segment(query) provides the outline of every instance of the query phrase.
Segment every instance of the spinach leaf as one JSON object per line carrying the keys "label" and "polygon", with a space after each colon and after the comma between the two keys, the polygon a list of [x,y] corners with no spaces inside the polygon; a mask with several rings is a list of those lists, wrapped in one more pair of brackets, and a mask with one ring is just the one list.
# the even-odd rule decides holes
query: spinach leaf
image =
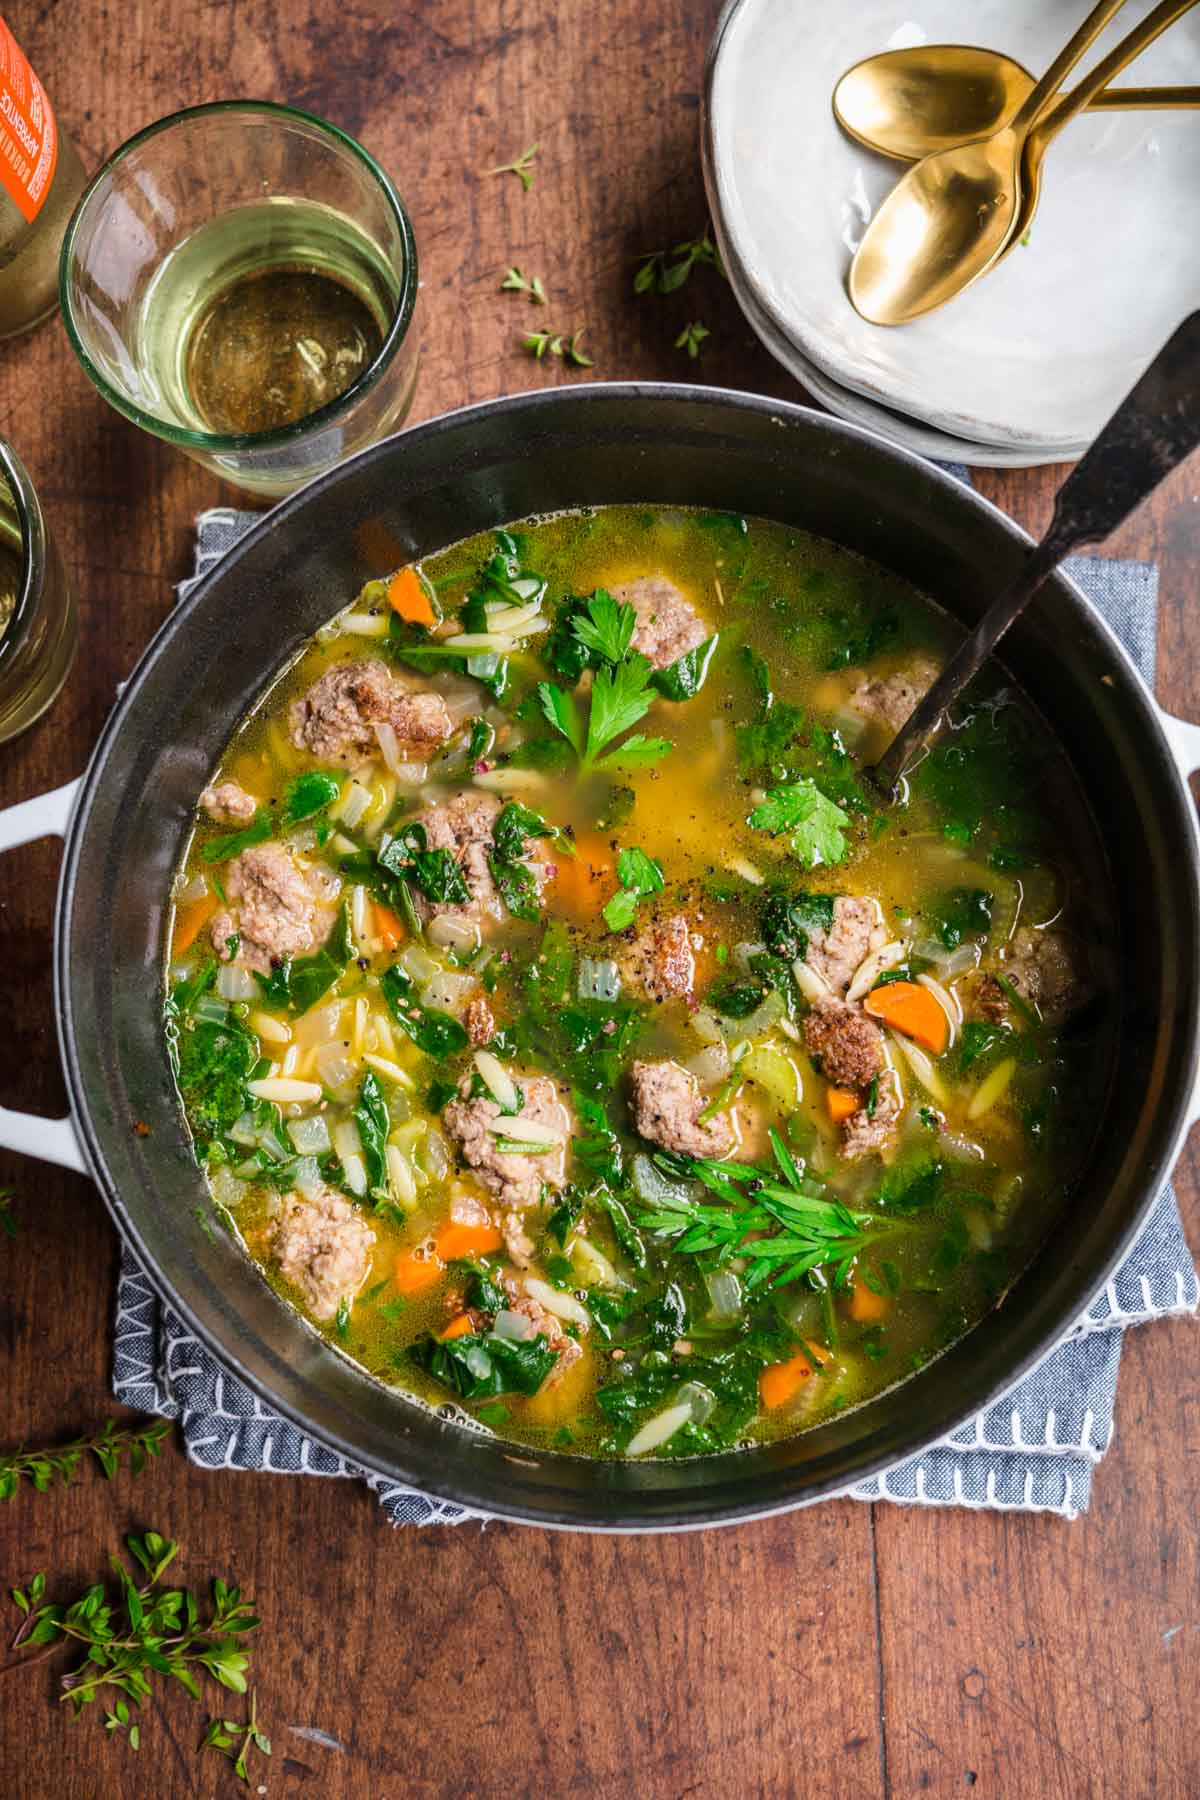
{"label": "spinach leaf", "polygon": [[912,1213],[934,1205],[943,1198],[947,1172],[945,1164],[935,1157],[924,1157],[895,1167],[885,1175],[877,1196],[878,1205],[889,1212]]}
{"label": "spinach leaf", "polygon": [[719,638],[714,635],[663,669],[655,671],[651,679],[654,686],[667,698],[673,701],[685,701],[695,696],[704,685]]}
{"label": "spinach leaf", "polygon": [[491,1269],[481,1264],[466,1264],[469,1273],[465,1291],[465,1299],[468,1306],[493,1315],[508,1308],[508,1298],[502,1286],[497,1282]]}
{"label": "spinach leaf", "polygon": [[985,890],[958,888],[946,892],[939,897],[931,910],[938,936],[947,950],[954,950],[967,938],[986,938],[990,930],[994,896]]}
{"label": "spinach leaf", "polygon": [[466,1030],[460,1022],[450,1014],[420,1006],[414,998],[412,978],[398,965],[394,965],[381,976],[380,990],[395,1021],[424,1053],[438,1060],[444,1060],[466,1048],[468,1041]]}
{"label": "spinach leaf", "polygon": [[623,1174],[623,1160],[620,1140],[612,1127],[602,1104],[588,1094],[575,1090],[572,1096],[573,1109],[582,1129],[571,1141],[574,1155],[584,1169],[595,1178],[611,1187],[621,1187]]}
{"label": "spinach leaf", "polygon": [[1044,751],[1036,744],[1018,707],[1002,692],[997,698],[974,708],[957,728],[945,734],[913,774],[914,794],[929,798],[944,830],[958,842],[970,843],[981,833],[992,843],[988,858],[996,868],[1020,868],[1035,859],[1042,828],[1037,796]]}
{"label": "spinach leaf", "polygon": [[744,1019],[755,1011],[764,998],[764,989],[758,984],[739,983],[735,980],[730,980],[711,987],[706,997],[706,1002],[725,1018]]}
{"label": "spinach leaf", "polygon": [[659,1362],[648,1357],[636,1370],[628,1363],[621,1365],[631,1373],[598,1389],[595,1400],[613,1432],[605,1449],[623,1451],[641,1424],[665,1407],[685,1380],[698,1382],[712,1393],[718,1403],[703,1428],[685,1424],[658,1453],[669,1457],[726,1448],[736,1444],[759,1411],[758,1377],[766,1363],[792,1355],[797,1345],[789,1333],[754,1333],[727,1350],[688,1357],[683,1365],[665,1357]]}
{"label": "spinach leaf", "polygon": [[863,784],[856,764],[836,732],[810,719],[802,709],[776,698],[769,666],[748,646],[742,647],[741,670],[748,680],[755,708],[750,719],[736,728],[735,735],[741,771],[746,778],[766,786],[804,779],[817,783],[825,796],[853,815],[872,815],[877,809]]}
{"label": "spinach leaf", "polygon": [[348,909],[344,906],[326,944],[311,956],[298,959],[285,959],[266,976],[255,974],[268,1005],[285,1008],[294,1015],[305,1013],[320,1000],[341,975],[355,954]]}
{"label": "spinach leaf", "polygon": [[546,1223],[546,1234],[559,1246],[560,1250],[564,1248],[568,1234],[578,1219],[582,1210],[582,1197],[569,1193],[555,1208]]}
{"label": "spinach leaf", "polygon": [[388,1177],[386,1145],[390,1121],[387,1107],[378,1078],[373,1070],[368,1070],[364,1076],[358,1104],[354,1110],[353,1117],[358,1130],[368,1175],[368,1182],[372,1193],[385,1197],[388,1192]]}
{"label": "spinach leaf", "polygon": [[335,802],[341,793],[341,783],[337,777],[322,771],[311,771],[293,778],[286,789],[280,820],[286,826],[313,818]]}
{"label": "spinach leaf", "polygon": [[525,854],[528,839],[532,837],[555,839],[562,835],[559,827],[550,824],[539,814],[515,801],[509,801],[501,809],[493,829],[493,840],[497,856],[506,861],[515,862]]}
{"label": "spinach leaf", "polygon": [[423,1370],[464,1399],[492,1398],[507,1393],[536,1394],[558,1358],[543,1335],[521,1340],[506,1339],[491,1333],[465,1335],[445,1341],[428,1334],[410,1347],[409,1356]]}
{"label": "spinach leaf", "polygon": [[451,850],[444,848],[428,850],[425,826],[411,821],[378,853],[377,860],[383,869],[403,882],[412,879],[430,901],[442,904],[467,905],[472,897],[457,859]]}
{"label": "spinach leaf", "polygon": [[194,1131],[202,1138],[218,1137],[228,1132],[247,1107],[245,1085],[260,1057],[257,1039],[233,1019],[225,1022],[183,1020],[176,1042],[178,1086]]}
{"label": "spinach leaf", "polygon": [[635,1226],[623,1201],[606,1186],[602,1186],[589,1196],[589,1204],[600,1208],[607,1214],[616,1240],[635,1269],[643,1271],[648,1267],[648,1255],[644,1240]]}
{"label": "spinach leaf", "polygon": [[273,836],[276,828],[274,817],[268,809],[262,809],[257,817],[247,826],[239,831],[220,835],[209,840],[202,847],[201,858],[204,863],[211,865],[231,860],[245,850],[268,840]]}
{"label": "spinach leaf", "polygon": [[832,929],[834,912],[834,895],[800,893],[792,895],[776,890],[769,894],[762,908],[760,921],[763,938],[768,950],[790,962],[803,957],[807,950],[809,933],[817,931],[827,932]]}

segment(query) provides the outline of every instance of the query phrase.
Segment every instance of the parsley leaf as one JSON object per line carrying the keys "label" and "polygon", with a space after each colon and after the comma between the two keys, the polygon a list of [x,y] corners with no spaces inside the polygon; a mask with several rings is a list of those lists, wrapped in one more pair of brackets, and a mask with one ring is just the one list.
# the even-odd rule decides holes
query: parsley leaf
{"label": "parsley leaf", "polygon": [[603,918],[611,931],[622,931],[633,922],[639,901],[647,895],[661,891],[664,886],[664,877],[661,865],[638,848],[621,849],[618,855],[617,870],[620,889],[608,902],[603,910]]}
{"label": "parsley leaf", "polygon": [[637,621],[635,609],[626,603],[618,604],[606,590],[598,588],[583,610],[571,619],[571,629],[586,649],[592,651],[604,661],[616,665],[624,659],[629,649]]}
{"label": "parsley leaf", "polygon": [[848,814],[827,798],[811,780],[802,780],[772,788],[749,815],[748,823],[754,829],[766,831],[773,835],[790,832],[793,855],[808,869],[840,863],[846,856],[848,847],[843,828],[850,823]]}

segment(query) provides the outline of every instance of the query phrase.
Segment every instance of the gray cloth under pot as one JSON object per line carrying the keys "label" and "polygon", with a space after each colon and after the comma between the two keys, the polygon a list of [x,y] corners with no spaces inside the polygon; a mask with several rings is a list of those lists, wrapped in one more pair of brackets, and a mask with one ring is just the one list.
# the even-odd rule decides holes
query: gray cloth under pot
{"label": "gray cloth under pot", "polygon": [[[1089,1504],[1093,1469],[1110,1445],[1123,1329],[1153,1319],[1196,1311],[1200,1291],[1172,1189],[1164,1190],[1126,1262],[1054,1352],[1004,1398],[940,1444],[849,1490],[859,1500],[1051,1512],[1072,1519]],[[241,1381],[229,1374],[157,1295],[127,1247],[122,1254],[115,1327],[114,1392],[128,1407],[180,1420],[189,1457],[200,1466],[363,1479],[376,1492],[392,1524],[447,1524],[481,1516],[362,1471],[269,1410]],[[1157,569],[1150,564],[1078,557],[1067,570],[1113,626],[1148,681],[1154,674]],[[179,586],[182,598],[256,520],[253,514],[217,508],[200,516],[195,577]]]}

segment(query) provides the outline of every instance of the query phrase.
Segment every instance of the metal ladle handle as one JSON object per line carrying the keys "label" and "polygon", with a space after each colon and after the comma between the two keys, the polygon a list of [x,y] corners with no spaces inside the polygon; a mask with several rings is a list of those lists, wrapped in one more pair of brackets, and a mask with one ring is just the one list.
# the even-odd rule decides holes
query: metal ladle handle
{"label": "metal ladle handle", "polygon": [[926,744],[948,709],[1063,558],[1079,547],[1101,541],[1120,525],[1200,441],[1200,311],[1184,320],[1122,402],[1058,492],[1051,524],[1018,576],[991,605],[896,736],[885,754],[867,775],[888,799],[893,798],[900,778]]}

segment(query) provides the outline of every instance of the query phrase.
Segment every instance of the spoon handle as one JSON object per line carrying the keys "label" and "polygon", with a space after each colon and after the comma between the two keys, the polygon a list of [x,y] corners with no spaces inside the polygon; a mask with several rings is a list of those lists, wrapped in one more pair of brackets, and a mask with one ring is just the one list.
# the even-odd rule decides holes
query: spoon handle
{"label": "spoon handle", "polygon": [[1200,310],[1184,320],[1122,402],[1058,492],[1051,524],[1019,574],[991,605],[904,725],[870,775],[877,788],[890,798],[904,772],[924,746],[944,714],[1058,564],[1072,550],[1105,539],[1200,442]]}
{"label": "spoon handle", "polygon": [[1029,93],[1009,124],[1009,129],[1021,134],[1032,127],[1056,96],[1064,80],[1123,4],[1125,0],[1099,0]]}
{"label": "spoon handle", "polygon": [[1095,100],[1115,77],[1165,30],[1197,4],[1199,0],[1161,0],[1159,4],[1124,38],[1069,92],[1043,113],[1035,128],[1044,146],[1075,116]]}

